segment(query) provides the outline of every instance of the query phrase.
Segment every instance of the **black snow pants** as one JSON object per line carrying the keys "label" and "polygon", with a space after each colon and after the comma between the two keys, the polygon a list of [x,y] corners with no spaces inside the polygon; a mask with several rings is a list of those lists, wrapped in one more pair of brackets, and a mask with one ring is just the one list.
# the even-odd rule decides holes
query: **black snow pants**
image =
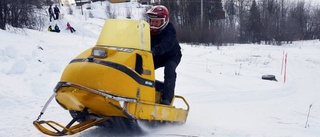
{"label": "black snow pants", "polygon": [[50,23],[52,21],[52,17],[55,21],[55,17],[53,13],[49,15],[50,17]]}
{"label": "black snow pants", "polygon": [[179,55],[177,56],[171,57],[167,59],[159,58],[154,58],[154,63],[155,69],[162,67],[164,67],[164,84],[162,98],[162,103],[168,105],[168,103],[170,104],[174,96],[174,92],[176,79],[177,75],[176,73],[176,69],[181,59],[181,55]]}

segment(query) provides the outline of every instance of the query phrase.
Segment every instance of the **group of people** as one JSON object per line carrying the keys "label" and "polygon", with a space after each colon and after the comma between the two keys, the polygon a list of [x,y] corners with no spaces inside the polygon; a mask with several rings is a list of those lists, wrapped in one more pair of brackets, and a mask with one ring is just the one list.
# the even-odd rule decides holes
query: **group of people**
{"label": "group of people", "polygon": [[[51,32],[55,32],[59,33],[60,31],[60,29],[56,23],[54,28],[51,27],[53,26],[49,25],[48,30],[49,31]],[[71,33],[76,32],[76,30],[71,26],[69,22],[67,22],[67,29],[69,29]]]}
{"label": "group of people", "polygon": [[52,32],[56,32],[59,33],[60,31],[60,29],[56,23],[54,29],[53,29],[51,25],[48,27],[48,31]]}
{"label": "group of people", "polygon": [[51,4],[48,10],[50,18],[50,23],[52,20],[52,18],[55,20],[59,19],[60,10],[59,9],[56,4],[55,6],[52,10],[52,8]]}

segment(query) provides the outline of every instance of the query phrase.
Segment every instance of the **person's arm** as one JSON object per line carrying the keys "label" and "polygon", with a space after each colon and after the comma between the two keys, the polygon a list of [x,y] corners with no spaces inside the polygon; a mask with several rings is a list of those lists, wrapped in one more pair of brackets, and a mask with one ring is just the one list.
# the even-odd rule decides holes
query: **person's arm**
{"label": "person's arm", "polygon": [[171,49],[172,49],[172,48],[177,40],[176,39],[176,35],[174,29],[172,29],[170,28],[166,33],[164,37],[162,39],[160,43],[156,45],[152,48],[152,54],[155,56],[163,54]]}

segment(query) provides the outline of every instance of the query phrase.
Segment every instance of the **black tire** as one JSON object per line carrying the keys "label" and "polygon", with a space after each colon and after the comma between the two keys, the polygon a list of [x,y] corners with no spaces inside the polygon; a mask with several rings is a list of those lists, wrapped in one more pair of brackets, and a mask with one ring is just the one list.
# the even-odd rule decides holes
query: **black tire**
{"label": "black tire", "polygon": [[[137,120],[133,119],[129,119],[124,117],[110,117],[110,119],[105,122],[98,125],[98,126],[102,127],[107,128],[112,131],[115,132],[121,133],[127,131],[135,133],[143,133],[143,131],[139,125],[138,124]],[[83,122],[93,117],[97,117],[99,116],[90,115],[86,115],[88,116],[81,117],[76,121],[80,123]],[[74,118],[78,117],[81,113],[85,113],[87,112],[83,112],[71,110],[69,112],[72,118]]]}
{"label": "black tire", "polygon": [[[81,112],[80,111],[70,110],[69,111],[69,112],[72,118],[75,118],[79,116],[80,114],[81,116]],[[87,116],[82,116],[84,117],[81,117],[76,121],[80,123],[85,121],[89,119],[91,117]]]}
{"label": "black tire", "polygon": [[[87,115],[85,116],[83,116],[77,119],[77,123],[78,122],[80,123],[85,121],[91,118],[95,117],[99,117],[100,116],[92,115],[91,113],[91,115],[86,112],[82,112],[73,110],[69,110],[69,112],[72,118],[76,118],[77,117],[83,113],[87,113]],[[97,125],[97,126],[104,127],[109,127],[113,125],[110,125],[109,121],[108,123],[109,120],[105,122]]]}
{"label": "black tire", "polygon": [[117,132],[123,132],[125,131],[137,133],[142,133],[142,130],[138,124],[137,120],[133,119],[129,119],[124,117],[111,117],[110,120],[107,121],[106,124],[110,124],[112,126],[113,130],[115,130]]}
{"label": "black tire", "polygon": [[264,75],[263,74],[262,79],[265,80],[277,81],[276,77],[274,76],[276,75]]}

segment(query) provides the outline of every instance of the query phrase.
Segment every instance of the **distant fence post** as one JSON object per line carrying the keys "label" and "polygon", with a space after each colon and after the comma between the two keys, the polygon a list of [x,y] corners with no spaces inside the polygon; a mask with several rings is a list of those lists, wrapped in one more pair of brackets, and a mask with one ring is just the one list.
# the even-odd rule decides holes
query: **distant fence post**
{"label": "distant fence post", "polygon": [[286,72],[287,64],[287,53],[285,53],[285,57],[284,66],[284,84],[286,81],[286,74],[287,70]]}
{"label": "distant fence post", "polygon": [[282,61],[281,72],[281,76],[283,72],[284,57],[284,51],[283,49]]}

